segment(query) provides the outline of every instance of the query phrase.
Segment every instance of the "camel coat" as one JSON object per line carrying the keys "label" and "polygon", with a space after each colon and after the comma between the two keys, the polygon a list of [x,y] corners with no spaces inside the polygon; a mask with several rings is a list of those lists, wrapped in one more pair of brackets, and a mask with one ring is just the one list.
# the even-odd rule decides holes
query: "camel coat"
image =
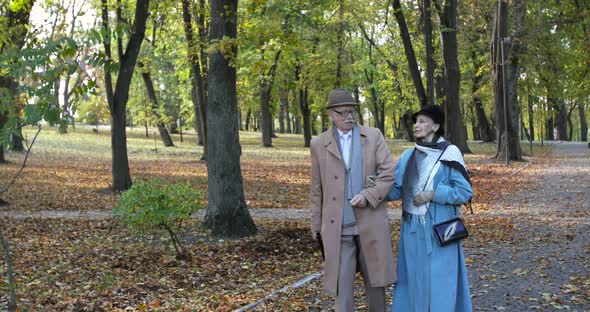
{"label": "camel coat", "polygon": [[[385,203],[383,202],[394,183],[394,164],[390,152],[380,131],[375,128],[358,126],[361,139],[363,167],[363,182],[367,176],[379,172],[375,187],[366,187],[360,192],[367,200],[370,207],[362,208],[353,207],[359,231],[359,240],[363,254],[367,264],[370,286],[375,287],[383,287],[396,281],[395,265]],[[311,141],[311,181],[310,190],[311,230],[321,233],[325,251],[324,288],[329,293],[336,294],[339,268],[340,245],[344,204],[345,172],[343,163],[336,139],[333,135],[333,129],[331,128]]]}

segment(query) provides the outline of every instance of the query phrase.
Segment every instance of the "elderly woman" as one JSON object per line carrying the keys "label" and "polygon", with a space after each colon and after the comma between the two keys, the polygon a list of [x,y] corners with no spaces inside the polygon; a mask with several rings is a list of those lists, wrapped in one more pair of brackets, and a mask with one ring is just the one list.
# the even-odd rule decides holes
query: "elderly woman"
{"label": "elderly woman", "polygon": [[403,215],[399,244],[399,251],[397,271],[398,281],[395,288],[392,310],[396,312],[407,311],[423,312],[446,311],[471,311],[472,309],[463,249],[460,241],[456,241],[444,246],[438,244],[433,233],[433,225],[459,216],[461,212],[459,205],[469,201],[472,195],[472,190],[463,158],[459,149],[443,138],[444,115],[439,106],[431,105],[423,108],[412,116],[415,125],[416,145],[403,153],[397,163],[395,170],[395,182],[388,196],[390,200],[402,199]]}

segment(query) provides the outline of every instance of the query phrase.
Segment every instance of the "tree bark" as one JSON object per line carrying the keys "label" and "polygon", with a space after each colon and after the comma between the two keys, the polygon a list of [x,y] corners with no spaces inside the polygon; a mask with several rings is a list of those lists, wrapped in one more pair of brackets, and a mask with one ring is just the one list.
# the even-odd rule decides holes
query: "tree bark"
{"label": "tree bark", "polygon": [[588,127],[585,114],[585,105],[582,103],[578,103],[579,116],[580,122],[580,135],[581,141],[588,141],[587,132],[588,134]]}
{"label": "tree bark", "polygon": [[[113,181],[112,188],[116,191],[123,191],[129,189],[132,184],[129,169],[129,164],[127,152],[126,131],[126,107],[129,95],[129,88],[139,52],[145,35],[146,24],[149,8],[149,0],[136,0],[135,19],[132,29],[133,31],[130,37],[125,51],[120,60],[120,67],[113,93],[111,75],[109,66],[105,66],[105,81],[108,101],[112,119],[111,135],[112,157],[112,173]],[[103,26],[109,30],[107,0],[101,0],[102,8]],[[111,60],[110,46],[110,42],[104,42],[106,56]]]}
{"label": "tree bark", "polygon": [[175,147],[169,133],[166,128],[164,124],[161,120],[161,116],[159,112],[159,105],[152,79],[150,74],[148,70],[142,62],[138,62],[139,67],[142,68],[141,76],[142,76],[144,83],[146,87],[146,91],[149,99],[151,103],[151,107],[152,113],[156,116],[157,122],[156,122],[158,130],[164,146],[169,147]]}
{"label": "tree bark", "polygon": [[[264,147],[272,147],[272,136],[273,118],[270,109],[270,105],[271,93],[274,82],[275,73],[282,50],[280,48],[276,53],[272,64],[268,71],[264,76],[260,84],[261,101],[262,123],[262,142]],[[264,54],[264,50],[262,53]]]}
{"label": "tree bark", "polygon": [[474,134],[477,130],[480,140],[484,142],[494,142],[494,135],[483,106],[483,102],[478,92],[483,86],[483,73],[479,69],[482,64],[478,60],[478,56],[475,49],[471,52],[471,57],[475,71],[473,75],[472,84],[471,94],[472,104],[476,113],[474,117],[477,121],[477,128],[478,129],[474,128]]}
{"label": "tree bark", "polygon": [[445,28],[441,35],[444,64],[446,79],[445,89],[446,91],[446,104],[444,108],[446,116],[445,121],[446,138],[460,149],[462,153],[471,153],[467,143],[467,134],[460,103],[460,70],[458,60],[458,50],[456,16],[457,14],[457,0],[450,0],[445,2],[444,7],[439,14],[441,26]]}
{"label": "tree bark", "polygon": [[[242,237],[257,234],[257,229],[250,215],[244,198],[243,181],[240,164],[239,135],[237,120],[238,109],[236,83],[236,69],[225,55],[229,52],[216,49],[209,54],[207,122],[210,131],[207,132],[208,144],[208,207],[204,220],[204,224],[214,236],[229,237]],[[210,0],[211,23],[209,43],[213,46],[224,40],[235,40],[237,36],[237,14],[238,0]],[[237,45],[234,41],[230,41],[231,49],[231,58],[237,58]]]}
{"label": "tree bark", "polygon": [[301,65],[297,59],[295,67],[295,79],[298,83],[300,85],[298,93],[299,109],[300,107],[301,116],[303,120],[304,147],[310,147],[311,137],[312,139],[311,118],[311,109],[308,104],[307,97],[308,93],[307,86],[301,86],[302,81],[301,72]]}
{"label": "tree bark", "polygon": [[530,94],[530,87],[528,83],[527,85],[527,103],[528,117],[528,121],[530,132],[530,140],[534,141],[535,139],[534,119],[533,100],[531,95]]}
{"label": "tree bark", "polygon": [[423,0],[423,17],[424,23],[425,43],[426,57],[427,63],[426,67],[427,87],[427,104],[431,105],[435,103],[434,94],[434,69],[435,65],[434,60],[434,52],[432,36],[432,22],[431,18],[432,6],[431,0]]}
{"label": "tree bark", "polygon": [[413,142],[415,141],[413,128],[412,113],[413,112],[407,112],[403,114],[401,122],[402,124],[406,140],[409,142]]}
{"label": "tree bark", "polygon": [[[508,41],[502,40],[508,37],[508,2],[505,0],[501,0],[496,9],[494,32],[492,44],[492,54],[494,77],[494,96],[496,116],[496,126],[497,148],[496,158],[499,160],[514,160],[518,161],[522,160],[522,152],[518,135],[518,111],[513,112],[515,104],[511,102],[516,95],[516,90],[510,90],[510,87],[516,88],[516,83],[512,83],[510,80],[517,71],[518,63],[518,55],[519,51],[518,47],[512,52]],[[515,1],[516,16],[519,16],[518,11],[520,1]],[[518,18],[517,21],[515,34],[518,34]],[[509,62],[514,62],[512,68],[510,68]],[[513,37],[512,42],[516,41]]]}
{"label": "tree bark", "polygon": [[402,41],[404,46],[404,50],[412,79],[416,92],[418,98],[420,102],[420,107],[427,105],[428,101],[426,93],[423,85],[414,50],[411,42],[411,38],[401,6],[400,0],[393,0],[392,3],[394,10],[394,15],[398,24]]}
{"label": "tree bark", "polygon": [[[14,6],[9,5],[5,16],[0,21],[0,25],[6,32],[4,41],[0,43],[0,54],[11,48],[19,50],[24,46],[25,41],[28,31],[30,14],[35,1],[32,0],[21,1],[20,5]],[[17,96],[18,82],[11,78],[0,74],[0,96],[13,98]],[[2,130],[9,117],[9,110],[4,111],[0,110],[0,130]],[[13,150],[20,151],[24,149],[22,145],[22,139],[16,136],[13,139]],[[6,163],[3,144],[0,141],[0,164]],[[16,113],[21,107],[14,107]],[[15,129],[17,133],[22,133],[20,129]],[[15,104],[19,101],[13,101]]]}
{"label": "tree bark", "polygon": [[191,81],[191,100],[192,98],[195,114],[195,125],[198,137],[198,144],[203,146],[203,151],[202,160],[207,160],[207,128],[206,115],[207,107],[206,80],[203,74],[206,70],[206,62],[204,54],[205,38],[206,37],[204,12],[205,8],[204,0],[199,0],[199,13],[197,17],[197,23],[199,43],[195,38],[192,26],[192,20],[191,9],[189,0],[182,0],[183,21],[185,37],[188,44],[187,55],[189,66]]}

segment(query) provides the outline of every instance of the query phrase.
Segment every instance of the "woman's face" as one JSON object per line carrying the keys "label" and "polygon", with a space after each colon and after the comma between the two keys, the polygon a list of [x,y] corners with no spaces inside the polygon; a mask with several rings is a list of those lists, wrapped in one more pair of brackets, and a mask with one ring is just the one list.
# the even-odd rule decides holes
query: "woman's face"
{"label": "woman's face", "polygon": [[439,129],[440,125],[435,123],[434,123],[433,119],[428,116],[420,114],[416,118],[415,129],[415,133],[416,139],[422,141],[427,142],[431,142],[435,136],[435,132]]}

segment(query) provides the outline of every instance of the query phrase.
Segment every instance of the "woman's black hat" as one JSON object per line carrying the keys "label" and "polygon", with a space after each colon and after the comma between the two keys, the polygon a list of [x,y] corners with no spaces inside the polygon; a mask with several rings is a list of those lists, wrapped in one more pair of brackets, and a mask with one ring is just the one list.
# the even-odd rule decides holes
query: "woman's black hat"
{"label": "woman's black hat", "polygon": [[436,133],[436,134],[440,135],[444,135],[444,129],[445,115],[440,106],[436,105],[427,105],[422,108],[417,112],[412,115],[412,119],[415,124],[418,115],[425,115],[429,117],[436,123],[440,126]]}

